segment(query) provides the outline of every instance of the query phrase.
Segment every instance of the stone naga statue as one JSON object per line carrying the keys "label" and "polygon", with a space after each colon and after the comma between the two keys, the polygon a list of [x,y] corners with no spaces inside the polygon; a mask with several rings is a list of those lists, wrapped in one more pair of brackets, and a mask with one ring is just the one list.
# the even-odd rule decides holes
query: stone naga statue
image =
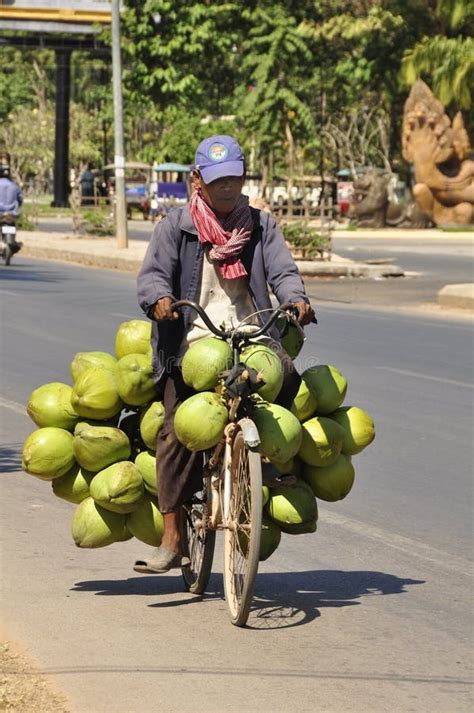
{"label": "stone naga statue", "polygon": [[366,228],[380,228],[385,226],[385,217],[388,204],[388,188],[389,176],[380,174],[376,169],[370,169],[363,175],[355,179],[353,184],[352,203],[352,213],[358,226]]}
{"label": "stone naga statue", "polygon": [[413,164],[416,180],[413,192],[418,208],[432,218],[433,222],[438,225],[469,225],[474,223],[474,161],[470,159],[470,144],[461,113],[456,114],[452,122],[445,112],[442,104],[436,99],[428,86],[421,80],[416,80],[405,103],[402,136],[403,159]]}
{"label": "stone naga statue", "polygon": [[352,215],[358,227],[369,228],[397,227],[402,228],[425,228],[431,225],[430,218],[412,203],[405,205],[389,202],[389,185],[391,178],[389,174],[381,172],[373,168],[361,176],[356,178],[353,185],[352,206]]}

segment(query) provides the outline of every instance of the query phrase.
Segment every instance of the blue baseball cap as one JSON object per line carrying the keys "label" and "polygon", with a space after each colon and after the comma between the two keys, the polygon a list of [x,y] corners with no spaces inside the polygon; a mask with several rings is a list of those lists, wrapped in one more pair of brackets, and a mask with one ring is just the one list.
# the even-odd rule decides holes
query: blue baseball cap
{"label": "blue baseball cap", "polygon": [[227,135],[216,135],[205,139],[200,143],[196,151],[195,158],[195,166],[200,172],[203,179],[204,183],[208,184],[217,179],[227,176],[234,176],[241,177],[244,173],[244,157],[241,147],[235,139]]}

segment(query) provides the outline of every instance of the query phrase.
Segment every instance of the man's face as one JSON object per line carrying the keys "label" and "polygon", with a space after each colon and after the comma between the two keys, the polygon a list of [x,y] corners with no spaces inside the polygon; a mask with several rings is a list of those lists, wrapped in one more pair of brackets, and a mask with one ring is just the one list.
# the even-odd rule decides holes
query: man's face
{"label": "man's face", "polygon": [[236,177],[230,176],[217,179],[206,185],[199,175],[197,181],[201,188],[203,198],[219,217],[224,217],[231,213],[235,207],[240,197],[244,182],[244,177]]}

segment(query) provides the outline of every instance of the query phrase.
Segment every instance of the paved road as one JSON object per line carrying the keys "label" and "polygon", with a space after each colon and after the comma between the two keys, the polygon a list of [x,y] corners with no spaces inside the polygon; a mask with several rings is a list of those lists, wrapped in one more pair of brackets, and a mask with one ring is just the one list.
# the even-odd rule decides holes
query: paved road
{"label": "paved road", "polygon": [[76,551],[68,532],[73,506],[52,497],[50,485],[18,472],[22,440],[33,428],[22,409],[32,389],[50,380],[69,380],[68,366],[76,350],[112,350],[115,328],[121,320],[139,316],[132,276],[32,260],[19,256],[9,270],[1,270],[3,380],[0,398],[3,433],[1,494],[2,608],[9,635],[23,642],[51,679],[69,696],[73,713],[151,713],[158,710],[186,713],[197,706],[213,711],[385,712],[458,713],[471,710],[472,582],[472,332],[465,321],[412,317],[329,304],[319,306],[320,325],[309,332],[300,367],[315,360],[334,363],[349,377],[348,401],[366,408],[375,418],[378,436],[372,447],[355,458],[357,478],[353,492],[343,503],[321,503],[317,534],[284,538],[278,552],[260,568],[255,607],[246,630],[237,630],[228,623],[220,573],[220,551],[208,593],[202,598],[183,593],[179,576],[139,577],[131,570],[131,562],[148,549],[135,540],[95,551]]}
{"label": "paved road", "polygon": [[[343,303],[387,307],[412,308],[437,303],[437,292],[446,284],[474,282],[474,255],[473,242],[457,237],[455,233],[447,233],[445,239],[427,239],[419,236],[419,230],[410,239],[390,238],[379,239],[359,237],[356,231],[334,239],[334,250],[336,254],[359,261],[388,259],[401,267],[406,273],[406,277],[377,280],[360,278],[349,278],[307,279],[308,290],[316,302]],[[133,219],[129,224],[129,240],[149,240],[152,228],[151,222]],[[70,219],[42,218],[39,228],[53,232],[70,230]]]}

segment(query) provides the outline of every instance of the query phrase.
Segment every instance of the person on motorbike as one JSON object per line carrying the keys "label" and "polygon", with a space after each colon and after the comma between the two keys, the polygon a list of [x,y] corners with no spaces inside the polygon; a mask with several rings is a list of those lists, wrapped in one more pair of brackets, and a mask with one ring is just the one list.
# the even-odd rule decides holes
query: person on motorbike
{"label": "person on motorbike", "polygon": [[4,164],[0,164],[0,217],[10,215],[17,219],[23,200],[23,198],[21,190],[17,183],[10,178],[10,169],[8,165]]}
{"label": "person on motorbike", "polygon": [[[267,283],[280,304],[291,302],[297,307],[299,324],[306,325],[315,320],[299,271],[288,249],[281,231],[270,214],[249,206],[249,199],[242,192],[245,176],[245,162],[241,147],[232,136],[216,135],[203,140],[196,150],[192,197],[187,205],[171,211],[154,229],[137,281],[139,305],[152,321],[153,370],[158,392],[164,403],[165,419],[157,439],[156,460],[159,465],[158,501],[164,520],[164,532],[161,545],[149,558],[135,562],[134,571],[145,573],[161,573],[185,564],[181,548],[180,518],[181,506],[202,487],[202,454],[189,451],[178,441],[173,428],[174,415],[179,404],[195,392],[184,383],[179,365],[184,353],[194,341],[211,334],[200,317],[188,310],[183,315],[171,310],[172,303],[182,298],[199,302],[214,323],[228,329],[255,311],[272,308]],[[275,341],[284,372],[284,382],[276,403],[289,408],[298,390],[301,380],[290,358],[279,343]],[[279,333],[273,327],[272,338],[278,341]]]}

